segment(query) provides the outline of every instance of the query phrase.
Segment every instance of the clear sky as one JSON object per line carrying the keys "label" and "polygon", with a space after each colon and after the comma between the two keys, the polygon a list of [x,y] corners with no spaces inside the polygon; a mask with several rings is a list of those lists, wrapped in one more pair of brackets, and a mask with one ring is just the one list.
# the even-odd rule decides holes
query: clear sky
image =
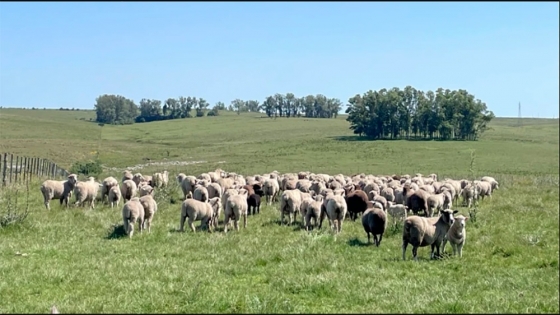
{"label": "clear sky", "polygon": [[341,99],[346,104],[350,97],[373,89],[411,86],[424,91],[440,88],[465,89],[483,101],[499,117],[517,117],[519,101],[525,117],[559,117],[559,2],[512,2],[492,3],[476,2],[420,3],[346,2],[262,2],[258,3],[180,2],[86,2],[80,3],[28,2],[14,3],[0,2],[0,107],[69,107],[93,109],[96,97],[103,94],[119,94],[138,102],[143,98],[164,100],[170,97],[189,96],[204,97],[211,105],[220,100],[227,105],[236,98],[263,101],[267,95],[292,92],[297,96],[320,94]]}

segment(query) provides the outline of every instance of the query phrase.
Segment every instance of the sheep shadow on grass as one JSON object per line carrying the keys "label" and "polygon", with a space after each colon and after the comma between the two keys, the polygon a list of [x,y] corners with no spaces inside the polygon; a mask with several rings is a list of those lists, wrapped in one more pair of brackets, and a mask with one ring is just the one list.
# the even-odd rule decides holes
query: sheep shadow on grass
{"label": "sheep shadow on grass", "polygon": [[363,241],[356,237],[355,237],[347,241],[349,246],[355,246],[362,247],[374,245],[371,243],[363,242]]}
{"label": "sheep shadow on grass", "polygon": [[127,235],[125,231],[124,226],[123,224],[117,224],[114,224],[108,229],[107,236],[105,237],[107,240],[116,239],[122,238],[127,236]]}

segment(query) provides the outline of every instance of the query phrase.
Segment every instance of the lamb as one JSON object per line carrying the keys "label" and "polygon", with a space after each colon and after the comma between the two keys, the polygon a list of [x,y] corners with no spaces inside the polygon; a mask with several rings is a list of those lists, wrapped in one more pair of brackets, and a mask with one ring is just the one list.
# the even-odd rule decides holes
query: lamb
{"label": "lamb", "polygon": [[227,233],[229,223],[232,218],[234,223],[234,228],[239,232],[239,221],[242,216],[244,220],[244,228],[248,227],[247,226],[247,214],[248,208],[246,192],[242,194],[234,195],[229,197],[226,204],[226,208],[224,212],[225,216],[224,227],[224,233]]}
{"label": "lamb", "polygon": [[184,233],[184,224],[187,217],[189,217],[188,224],[193,232],[196,232],[193,221],[201,221],[201,228],[207,228],[210,233],[215,226],[218,219],[219,210],[221,205],[221,201],[219,197],[214,197],[207,202],[203,202],[195,199],[186,199],[182,204],[180,226],[179,231]]}
{"label": "lamb", "polygon": [[121,192],[119,187],[118,185],[110,188],[108,195],[108,202],[110,203],[111,207],[113,209],[115,202],[117,207],[119,206],[121,198]]}
{"label": "lamb", "polygon": [[100,189],[100,184],[95,181],[93,177],[89,177],[87,181],[75,183],[74,192],[76,200],[75,204],[83,206],[85,202],[89,202],[91,209],[94,209],[94,203],[98,193],[99,187]]}
{"label": "lamb", "polygon": [[134,224],[139,220],[139,224],[138,228],[140,233],[142,233],[143,224],[144,218],[144,209],[138,197],[134,197],[127,201],[124,205],[122,212],[124,229],[127,235],[131,238],[133,234],[134,228]]}
{"label": "lamb", "polygon": [[442,253],[444,253],[446,244],[449,241],[453,249],[453,254],[462,257],[462,249],[465,243],[466,239],[466,230],[465,228],[466,222],[469,218],[462,215],[457,215],[454,222],[448,231],[443,240],[442,249]]}
{"label": "lamb", "polygon": [[277,199],[279,191],[279,185],[277,180],[276,179],[268,178],[270,179],[266,179],[263,185],[263,193],[266,199],[267,205],[271,205],[274,200],[274,202],[278,201]]}
{"label": "lamb", "polygon": [[339,234],[341,232],[343,220],[344,220],[347,210],[347,205],[344,197],[338,195],[334,195],[328,202],[326,207],[326,211],[331,225],[335,230],[335,234]]}
{"label": "lamb", "polygon": [[346,199],[348,213],[350,214],[350,218],[355,222],[357,215],[363,213],[367,208],[368,197],[364,191],[360,190],[355,190],[347,195],[345,199]]}
{"label": "lamb", "polygon": [[321,216],[321,208],[323,201],[323,197],[322,195],[318,195],[306,205],[305,224],[305,228],[307,232],[311,226],[312,228],[311,220],[313,219],[314,224],[314,228],[317,227]]}
{"label": "lamb", "polygon": [[154,187],[159,188],[163,187],[163,174],[159,172],[155,172],[152,177],[153,179],[153,183]]}
{"label": "lamb", "polygon": [[382,240],[382,238],[387,226],[387,220],[386,213],[382,209],[374,208],[368,208],[362,216],[362,224],[368,238],[368,243],[370,243],[370,233],[373,237],[376,247],[380,247],[379,246]]}
{"label": "lamb", "polygon": [[69,174],[66,181],[48,180],[44,181],[40,187],[40,190],[44,198],[44,203],[47,210],[50,210],[50,200],[55,199],[59,199],[62,206],[63,202],[68,208],[68,202],[72,194],[72,192],[78,180],[76,174]]}
{"label": "lamb", "polygon": [[102,186],[101,197],[102,203],[105,199],[105,196],[108,196],[110,188],[118,185],[118,181],[113,177],[112,176],[105,178],[102,182]]}
{"label": "lamb", "polygon": [[131,200],[131,198],[135,197],[137,191],[137,187],[134,181],[132,180],[126,180],[122,182],[120,189],[123,199],[129,201]]}
{"label": "lamb", "polygon": [[207,188],[201,185],[196,185],[193,194],[193,199],[201,201],[206,202],[209,200],[209,196]]}
{"label": "lamb", "polygon": [[429,211],[428,212],[428,216],[432,216],[434,213],[434,209],[438,210],[436,211],[440,211],[443,209],[449,209],[451,206],[452,198],[449,192],[449,191],[446,190],[442,192],[443,193],[428,196],[428,199],[427,199]]}
{"label": "lamb", "polygon": [[284,217],[287,213],[289,220],[289,225],[292,225],[296,218],[298,211],[299,213],[301,208],[302,198],[301,191],[293,189],[295,190],[285,190],[282,194],[280,202],[280,210],[281,214],[280,223],[282,225],[284,221]]}
{"label": "lamb", "polygon": [[444,209],[439,217],[422,217],[414,215],[405,219],[403,228],[402,257],[404,261],[406,258],[406,249],[409,243],[413,246],[412,251],[414,260],[417,260],[417,253],[418,247],[422,247],[431,245],[431,257],[433,260],[436,256],[440,257],[440,247],[446,234],[454,222],[454,216],[458,211],[456,210]]}
{"label": "lamb", "polygon": [[400,220],[404,221],[407,217],[408,209],[405,205],[399,204],[389,204],[387,209],[387,213],[392,217],[393,223],[395,226],[397,222],[397,220],[402,221]]}

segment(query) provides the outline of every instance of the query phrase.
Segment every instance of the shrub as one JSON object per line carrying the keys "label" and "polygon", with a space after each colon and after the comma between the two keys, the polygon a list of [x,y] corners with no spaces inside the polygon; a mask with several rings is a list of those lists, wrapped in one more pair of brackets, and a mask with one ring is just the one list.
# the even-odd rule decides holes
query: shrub
{"label": "shrub", "polygon": [[85,161],[77,162],[71,167],[70,172],[76,174],[82,174],[86,176],[91,176],[98,177],[100,173],[101,174],[103,170],[100,162],[97,158],[95,161]]}

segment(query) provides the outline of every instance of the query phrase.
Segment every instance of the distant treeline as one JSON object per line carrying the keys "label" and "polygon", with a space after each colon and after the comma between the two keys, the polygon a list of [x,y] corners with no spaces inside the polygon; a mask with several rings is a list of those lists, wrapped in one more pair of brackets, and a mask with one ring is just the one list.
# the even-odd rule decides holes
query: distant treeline
{"label": "distant treeline", "polygon": [[217,116],[221,110],[234,111],[238,113],[245,112],[264,112],[269,117],[291,117],[336,118],[343,104],[339,99],[326,97],[320,94],[307,96],[299,98],[295,97],[293,93],[277,94],[267,97],[263,103],[253,100],[244,101],[240,99],[233,100],[227,108],[223,102],[217,102],[212,109],[208,109],[209,105],[207,101],[202,98],[190,97],[169,98],[162,105],[161,101],[153,99],[142,99],[138,106],[131,100],[119,95],[101,95],[96,100],[95,109],[97,114],[96,121],[100,123],[117,124],[131,124],[135,122],[144,122],[193,117],[192,112],[194,108],[196,117],[209,116]]}
{"label": "distant treeline", "polygon": [[487,128],[487,124],[495,117],[493,113],[487,110],[486,104],[464,90],[452,90],[439,88],[436,92],[430,91],[424,92],[407,85],[403,91],[396,87],[390,90],[369,91],[361,95],[357,95],[349,99],[349,104],[346,112],[348,116],[346,120],[350,123],[350,128],[356,134],[373,139],[400,138],[427,138],[476,140]]}

